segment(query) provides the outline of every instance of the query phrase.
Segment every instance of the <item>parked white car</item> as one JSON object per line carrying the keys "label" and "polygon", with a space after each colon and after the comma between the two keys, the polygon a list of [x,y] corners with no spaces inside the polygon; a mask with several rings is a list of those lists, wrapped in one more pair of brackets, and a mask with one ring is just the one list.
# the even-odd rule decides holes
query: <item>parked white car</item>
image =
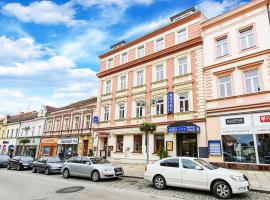
{"label": "parked white car", "polygon": [[233,194],[244,193],[249,191],[249,185],[248,178],[244,175],[242,173],[227,169],[221,168],[216,167],[201,159],[196,158],[184,157],[171,157],[156,162],[152,164],[148,164],[146,167],[144,177],[147,180],[152,182],[157,189],[161,190],[168,186],[172,186],[203,190],[212,191],[217,198],[225,199],[230,198]]}

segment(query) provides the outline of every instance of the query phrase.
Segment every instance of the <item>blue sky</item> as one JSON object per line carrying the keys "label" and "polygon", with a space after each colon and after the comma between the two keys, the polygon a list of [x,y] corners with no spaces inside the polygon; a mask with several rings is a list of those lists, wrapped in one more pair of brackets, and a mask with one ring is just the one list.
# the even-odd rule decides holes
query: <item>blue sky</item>
{"label": "blue sky", "polygon": [[0,0],[0,104],[0,115],[9,114],[37,109],[43,104],[54,106],[62,106],[97,94],[97,81],[96,74],[99,70],[98,61],[98,55],[107,51],[111,45],[122,39],[129,41],[169,22],[169,17],[190,7],[196,6],[209,18],[216,16],[242,3],[241,0],[177,0],[70,0],[42,1],[12,0],[6,1]]}

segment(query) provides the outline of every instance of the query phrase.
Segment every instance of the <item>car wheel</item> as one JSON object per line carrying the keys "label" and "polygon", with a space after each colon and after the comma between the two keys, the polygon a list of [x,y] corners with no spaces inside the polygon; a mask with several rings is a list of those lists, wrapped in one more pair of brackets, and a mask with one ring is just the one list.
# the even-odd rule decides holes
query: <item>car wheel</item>
{"label": "car wheel", "polygon": [[232,192],[230,186],[226,182],[220,181],[216,183],[215,183],[213,187],[213,192],[216,197],[220,199],[227,199],[231,197],[232,196]]}
{"label": "car wheel", "polygon": [[50,173],[49,168],[45,168],[45,175],[49,175]]}
{"label": "car wheel", "polygon": [[165,189],[166,185],[166,181],[164,177],[160,175],[158,175],[154,177],[153,181],[155,188],[159,189],[160,190]]}
{"label": "car wheel", "polygon": [[37,171],[36,167],[33,167],[32,172],[34,173],[38,172]]}
{"label": "car wheel", "polygon": [[16,167],[17,171],[19,171],[21,170],[21,166],[19,165],[17,165],[17,169]]}
{"label": "car wheel", "polygon": [[92,172],[91,178],[93,182],[98,182],[100,180],[100,176],[99,172],[95,170],[96,171]]}
{"label": "car wheel", "polygon": [[9,164],[7,166],[8,171],[9,170],[11,169],[11,168]]}
{"label": "car wheel", "polygon": [[65,178],[69,178],[70,174],[68,169],[64,169],[63,174],[64,179]]}

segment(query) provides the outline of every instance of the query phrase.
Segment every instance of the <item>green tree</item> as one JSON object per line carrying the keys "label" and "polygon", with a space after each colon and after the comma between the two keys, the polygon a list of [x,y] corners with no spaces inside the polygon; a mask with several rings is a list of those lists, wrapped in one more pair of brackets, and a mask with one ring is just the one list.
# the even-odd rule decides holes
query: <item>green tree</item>
{"label": "green tree", "polygon": [[145,143],[146,147],[147,161],[147,165],[149,162],[149,134],[151,134],[156,131],[156,124],[149,122],[145,122],[141,124],[140,127],[140,131],[145,133]]}
{"label": "green tree", "polygon": [[30,143],[30,140],[26,138],[22,139],[21,139],[19,143],[23,145],[22,148],[21,156],[25,156],[24,155],[25,144]]}

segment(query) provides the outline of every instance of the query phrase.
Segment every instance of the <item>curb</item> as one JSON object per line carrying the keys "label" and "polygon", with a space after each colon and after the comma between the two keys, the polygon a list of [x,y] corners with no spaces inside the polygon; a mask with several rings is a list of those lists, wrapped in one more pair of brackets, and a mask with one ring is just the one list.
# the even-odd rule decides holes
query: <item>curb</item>
{"label": "curb", "polygon": [[144,177],[134,176],[124,175],[121,177],[127,178],[131,178],[140,179],[144,179]]}

